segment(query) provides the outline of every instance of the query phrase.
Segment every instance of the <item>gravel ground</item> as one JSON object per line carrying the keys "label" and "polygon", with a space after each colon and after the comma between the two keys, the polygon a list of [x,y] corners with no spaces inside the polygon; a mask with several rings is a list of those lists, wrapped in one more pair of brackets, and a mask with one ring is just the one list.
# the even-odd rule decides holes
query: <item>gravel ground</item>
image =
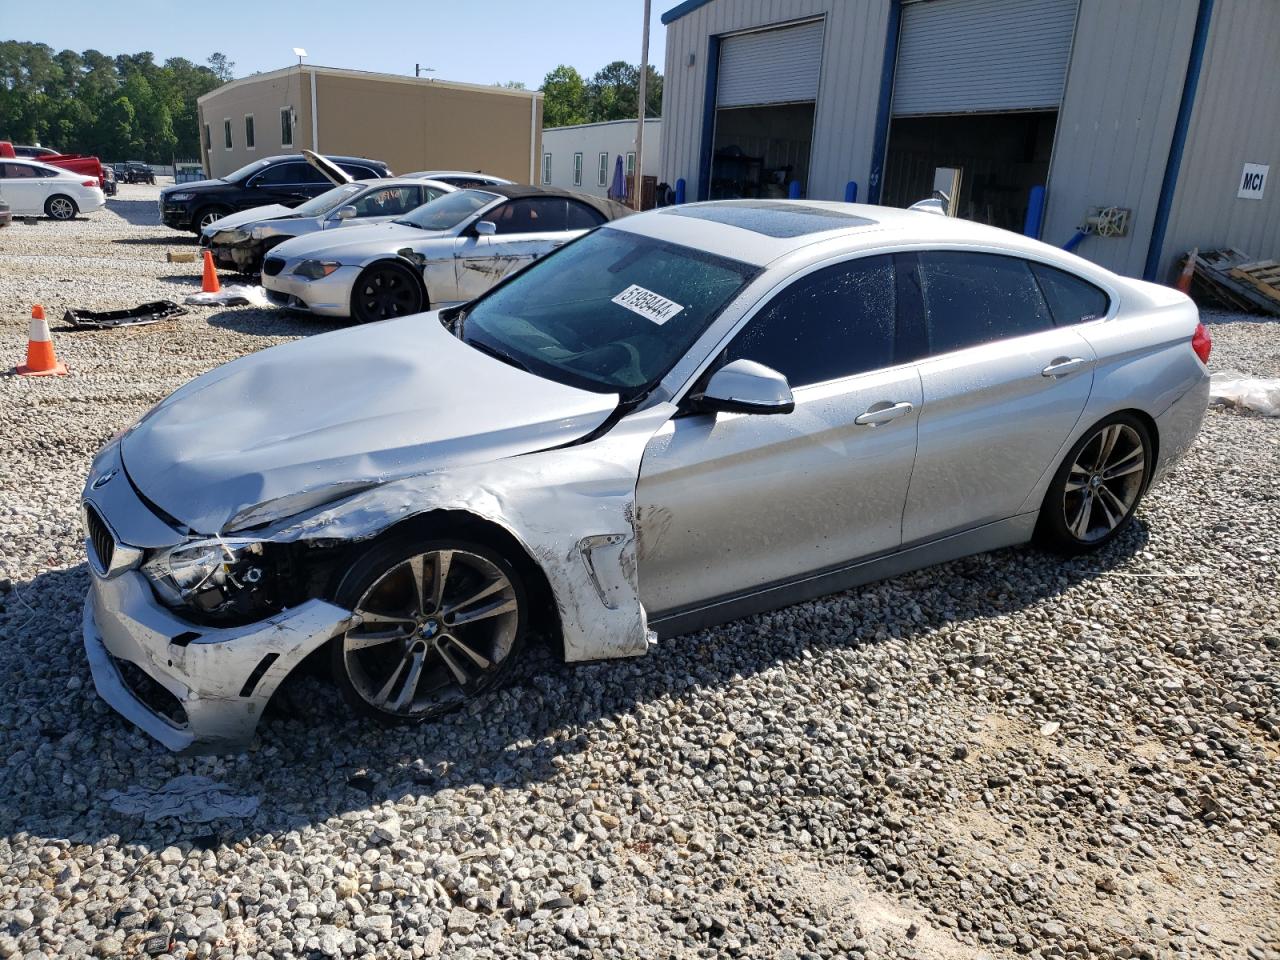
{"label": "gravel ground", "polygon": [[[523,681],[463,714],[418,729],[376,729],[347,719],[324,679],[303,675],[285,686],[251,753],[231,758],[177,759],[133,729],[96,698],[79,641],[80,604],[87,585],[75,501],[91,455],[102,441],[180,383],[222,361],[326,327],[263,310],[196,310],[180,321],[127,331],[54,334],[68,379],[0,379],[0,864],[0,957],[171,955],[175,957],[836,957],[1280,957],[1280,594],[1280,421],[1211,410],[1195,451],[1147,500],[1129,534],[1099,556],[1063,562],[1028,549],[981,556],[668,642],[643,659],[574,669],[536,658]],[[164,250],[192,244],[155,223],[155,188],[123,186],[106,212],[68,224],[17,225],[0,233],[0,339],[10,364],[22,356],[29,306],[116,308],[192,290],[199,266],[165,263]],[[143,797],[181,775],[208,776],[244,808],[205,824],[117,812],[109,791]],[[1216,314],[1214,366],[1280,376],[1280,325]]]}

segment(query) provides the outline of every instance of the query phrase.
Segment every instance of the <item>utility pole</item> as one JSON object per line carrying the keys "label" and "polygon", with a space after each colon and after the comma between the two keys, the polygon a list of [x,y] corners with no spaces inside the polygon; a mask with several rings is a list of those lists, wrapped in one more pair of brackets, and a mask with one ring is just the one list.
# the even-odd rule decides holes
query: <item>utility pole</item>
{"label": "utility pole", "polygon": [[633,206],[638,211],[642,209],[643,184],[644,126],[646,113],[648,54],[651,7],[651,0],[644,0],[644,16],[642,34],[642,51],[638,84],[638,127],[636,139],[636,167],[633,179]]}

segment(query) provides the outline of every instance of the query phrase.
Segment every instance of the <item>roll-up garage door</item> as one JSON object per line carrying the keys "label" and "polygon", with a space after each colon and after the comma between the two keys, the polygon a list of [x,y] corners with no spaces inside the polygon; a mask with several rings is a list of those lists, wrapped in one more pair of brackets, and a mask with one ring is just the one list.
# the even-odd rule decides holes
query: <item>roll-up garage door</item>
{"label": "roll-up garage door", "polygon": [[1057,109],[1063,93],[1078,0],[922,0],[904,5],[893,97],[893,114],[899,116],[970,112]]}
{"label": "roll-up garage door", "polygon": [[760,31],[725,38],[721,44],[717,89],[717,108],[816,100],[822,56],[823,22],[819,20],[791,27]]}

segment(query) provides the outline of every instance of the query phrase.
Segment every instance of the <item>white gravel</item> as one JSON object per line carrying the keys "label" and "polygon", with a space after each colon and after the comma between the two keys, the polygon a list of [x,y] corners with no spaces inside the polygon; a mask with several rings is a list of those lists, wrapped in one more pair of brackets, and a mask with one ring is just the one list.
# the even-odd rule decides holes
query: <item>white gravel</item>
{"label": "white gravel", "polygon": [[[323,678],[301,677],[285,687],[252,752],[235,758],[176,759],[98,701],[80,648],[79,616],[87,579],[78,529],[77,491],[98,445],[177,385],[220,362],[327,326],[252,309],[198,310],[179,321],[125,331],[54,333],[70,378],[0,378],[0,916],[0,956],[347,957],[1017,957],[1280,957],[1280,478],[1280,421],[1211,410],[1194,453],[1147,500],[1132,531],[1100,556],[1063,562],[1028,549],[977,557],[665,643],[643,660],[572,669],[537,659],[522,682],[465,713],[425,727],[388,730],[349,721]],[[199,265],[166,263],[163,251],[192,243],[155,223],[155,188],[121,185],[120,197],[92,219],[0,230],[0,339],[6,367],[21,360],[31,302],[43,302],[54,322],[71,305],[103,310],[186,293],[198,283]],[[1214,314],[1215,366],[1280,376],[1280,324]],[[206,777],[242,817],[145,817],[118,799],[169,795],[178,777]]]}

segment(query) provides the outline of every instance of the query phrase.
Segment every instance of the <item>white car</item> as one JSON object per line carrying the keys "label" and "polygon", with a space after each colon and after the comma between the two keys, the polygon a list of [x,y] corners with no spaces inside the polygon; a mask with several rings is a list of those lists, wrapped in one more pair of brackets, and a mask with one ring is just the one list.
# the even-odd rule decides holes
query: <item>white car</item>
{"label": "white car", "polygon": [[45,215],[58,220],[70,220],[80,213],[90,213],[99,209],[105,204],[105,196],[96,179],[28,159],[7,158],[0,160],[0,199],[11,208],[13,215],[34,216]]}

